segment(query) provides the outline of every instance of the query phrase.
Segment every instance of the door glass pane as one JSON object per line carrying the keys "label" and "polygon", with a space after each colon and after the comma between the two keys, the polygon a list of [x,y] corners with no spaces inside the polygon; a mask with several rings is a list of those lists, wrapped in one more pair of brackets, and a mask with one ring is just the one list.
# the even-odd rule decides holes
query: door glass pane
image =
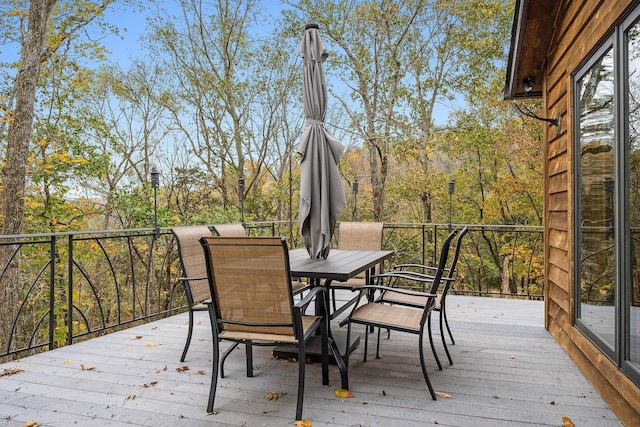
{"label": "door glass pane", "polygon": [[614,220],[615,216],[614,123],[614,96],[613,51],[609,49],[589,70],[578,82],[577,88],[579,92],[579,156],[577,165],[580,179],[578,193],[580,210],[578,214],[580,231],[579,236],[580,305],[579,316],[587,327],[609,346],[615,349],[615,261]]}
{"label": "door glass pane", "polygon": [[629,336],[625,337],[625,341],[629,343],[627,358],[635,365],[640,368],[640,236],[640,24],[635,23],[627,33],[627,55],[628,70],[627,83],[628,103],[627,107],[628,115],[628,124],[629,176],[629,228],[625,234],[631,237],[630,247],[631,253],[630,259],[631,277],[630,289],[628,289],[626,306],[629,311]]}

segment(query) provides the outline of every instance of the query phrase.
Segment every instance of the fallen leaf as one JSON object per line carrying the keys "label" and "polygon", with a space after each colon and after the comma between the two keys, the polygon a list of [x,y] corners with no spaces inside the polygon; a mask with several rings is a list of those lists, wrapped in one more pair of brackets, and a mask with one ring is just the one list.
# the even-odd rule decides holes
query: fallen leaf
{"label": "fallen leaf", "polygon": [[210,412],[206,413],[209,415],[215,415],[219,414],[219,411],[218,410],[215,410]]}
{"label": "fallen leaf", "polygon": [[336,389],[335,391],[335,395],[340,398],[354,398],[354,394],[351,391],[343,389]]}
{"label": "fallen leaf", "polygon": [[507,358],[510,359],[514,359],[517,357],[514,355],[508,355]]}
{"label": "fallen leaf", "polygon": [[287,394],[284,392],[279,392],[271,391],[267,393],[268,394],[264,397],[268,400],[277,400],[281,397],[282,397]]}
{"label": "fallen leaf", "polygon": [[30,421],[23,424],[23,427],[37,427],[40,425],[36,422],[34,421]]}
{"label": "fallen leaf", "polygon": [[154,343],[147,343],[146,345],[150,347],[153,347],[161,345],[162,344]]}
{"label": "fallen leaf", "polygon": [[304,420],[297,420],[295,421],[295,425],[298,427],[312,427],[312,424],[310,420],[308,419]]}
{"label": "fallen leaf", "polygon": [[131,340],[139,340],[143,338],[143,336],[142,335],[138,335],[136,336],[131,338]]}
{"label": "fallen leaf", "polygon": [[73,361],[71,360],[65,360],[64,363],[65,365],[69,365],[73,363]]}
{"label": "fallen leaf", "polygon": [[96,369],[95,367],[85,368],[86,367],[82,364],[79,366],[81,366],[81,370],[83,371],[87,370],[85,371],[95,371]]}
{"label": "fallen leaf", "polygon": [[563,416],[562,415],[563,427],[572,427],[576,426],[574,424],[569,417]]}
{"label": "fallen leaf", "polygon": [[181,372],[190,370],[189,369],[189,367],[185,365],[179,367],[178,368],[177,366],[176,371]]}
{"label": "fallen leaf", "polygon": [[146,388],[155,386],[158,382],[157,381],[153,381],[147,384],[143,384],[143,386],[141,387]]}
{"label": "fallen leaf", "polygon": [[12,375],[24,372],[24,370],[20,368],[5,368],[7,369],[3,369],[1,373],[0,371],[0,377]]}
{"label": "fallen leaf", "polygon": [[451,395],[447,394],[448,393],[440,392],[437,391],[435,392],[436,396],[443,398],[452,398]]}
{"label": "fallen leaf", "polygon": [[198,373],[198,374],[203,375],[207,374],[205,373],[207,372],[203,370],[199,370]]}

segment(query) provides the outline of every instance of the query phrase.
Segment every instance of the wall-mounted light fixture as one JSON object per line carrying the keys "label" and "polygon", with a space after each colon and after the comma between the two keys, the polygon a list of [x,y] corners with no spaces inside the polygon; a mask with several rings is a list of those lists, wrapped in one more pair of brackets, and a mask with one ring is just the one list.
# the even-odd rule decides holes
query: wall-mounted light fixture
{"label": "wall-mounted light fixture", "polygon": [[[533,112],[527,107],[523,105],[521,106],[514,102],[513,104],[515,108],[519,113],[523,115],[537,120],[546,122],[555,126],[556,128],[556,135],[558,135],[560,131],[560,113],[556,114],[555,118],[545,118],[539,116]],[[528,77],[523,80],[523,87],[526,95],[529,95],[532,91],[535,85],[535,81],[532,77]]]}
{"label": "wall-mounted light fixture", "polygon": [[534,85],[535,87],[535,82],[533,78],[532,77],[528,77],[523,80],[523,84],[524,90],[527,95],[529,95],[533,89]]}

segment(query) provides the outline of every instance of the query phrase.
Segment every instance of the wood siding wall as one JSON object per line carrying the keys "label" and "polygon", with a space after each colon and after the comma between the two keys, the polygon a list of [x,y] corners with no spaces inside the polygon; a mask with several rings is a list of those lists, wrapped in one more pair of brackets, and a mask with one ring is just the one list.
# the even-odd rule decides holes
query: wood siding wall
{"label": "wood siding wall", "polygon": [[546,272],[545,323],[548,329],[583,372],[595,386],[607,402],[626,425],[640,425],[640,389],[632,382],[578,330],[573,326],[574,314],[573,253],[573,179],[574,165],[572,161],[574,136],[572,114],[572,74],[598,45],[609,35],[614,24],[619,22],[635,0],[563,0],[555,26],[545,69],[545,87],[543,91],[547,118],[561,114],[561,130],[557,135],[553,126],[548,125],[545,150],[545,246]]}

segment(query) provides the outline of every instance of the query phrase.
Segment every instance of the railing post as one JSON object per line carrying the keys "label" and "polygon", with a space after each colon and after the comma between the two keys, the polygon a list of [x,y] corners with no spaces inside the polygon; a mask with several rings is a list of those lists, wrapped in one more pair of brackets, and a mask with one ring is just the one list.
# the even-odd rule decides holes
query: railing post
{"label": "railing post", "polygon": [[55,348],[54,334],[56,321],[55,314],[55,300],[56,256],[57,249],[56,246],[56,237],[55,235],[51,237],[50,252],[50,257],[49,298],[49,331],[48,335],[49,339],[49,348],[50,350]]}
{"label": "railing post", "polygon": [[421,236],[422,240],[421,245],[422,247],[421,262],[424,266],[426,263],[426,240],[425,235],[426,231],[425,224],[421,224]]}
{"label": "railing post", "polygon": [[73,281],[73,267],[74,261],[73,248],[74,238],[73,234],[69,235],[68,252],[68,279],[67,302],[68,302],[66,319],[67,317],[67,345],[71,345],[73,341]]}

